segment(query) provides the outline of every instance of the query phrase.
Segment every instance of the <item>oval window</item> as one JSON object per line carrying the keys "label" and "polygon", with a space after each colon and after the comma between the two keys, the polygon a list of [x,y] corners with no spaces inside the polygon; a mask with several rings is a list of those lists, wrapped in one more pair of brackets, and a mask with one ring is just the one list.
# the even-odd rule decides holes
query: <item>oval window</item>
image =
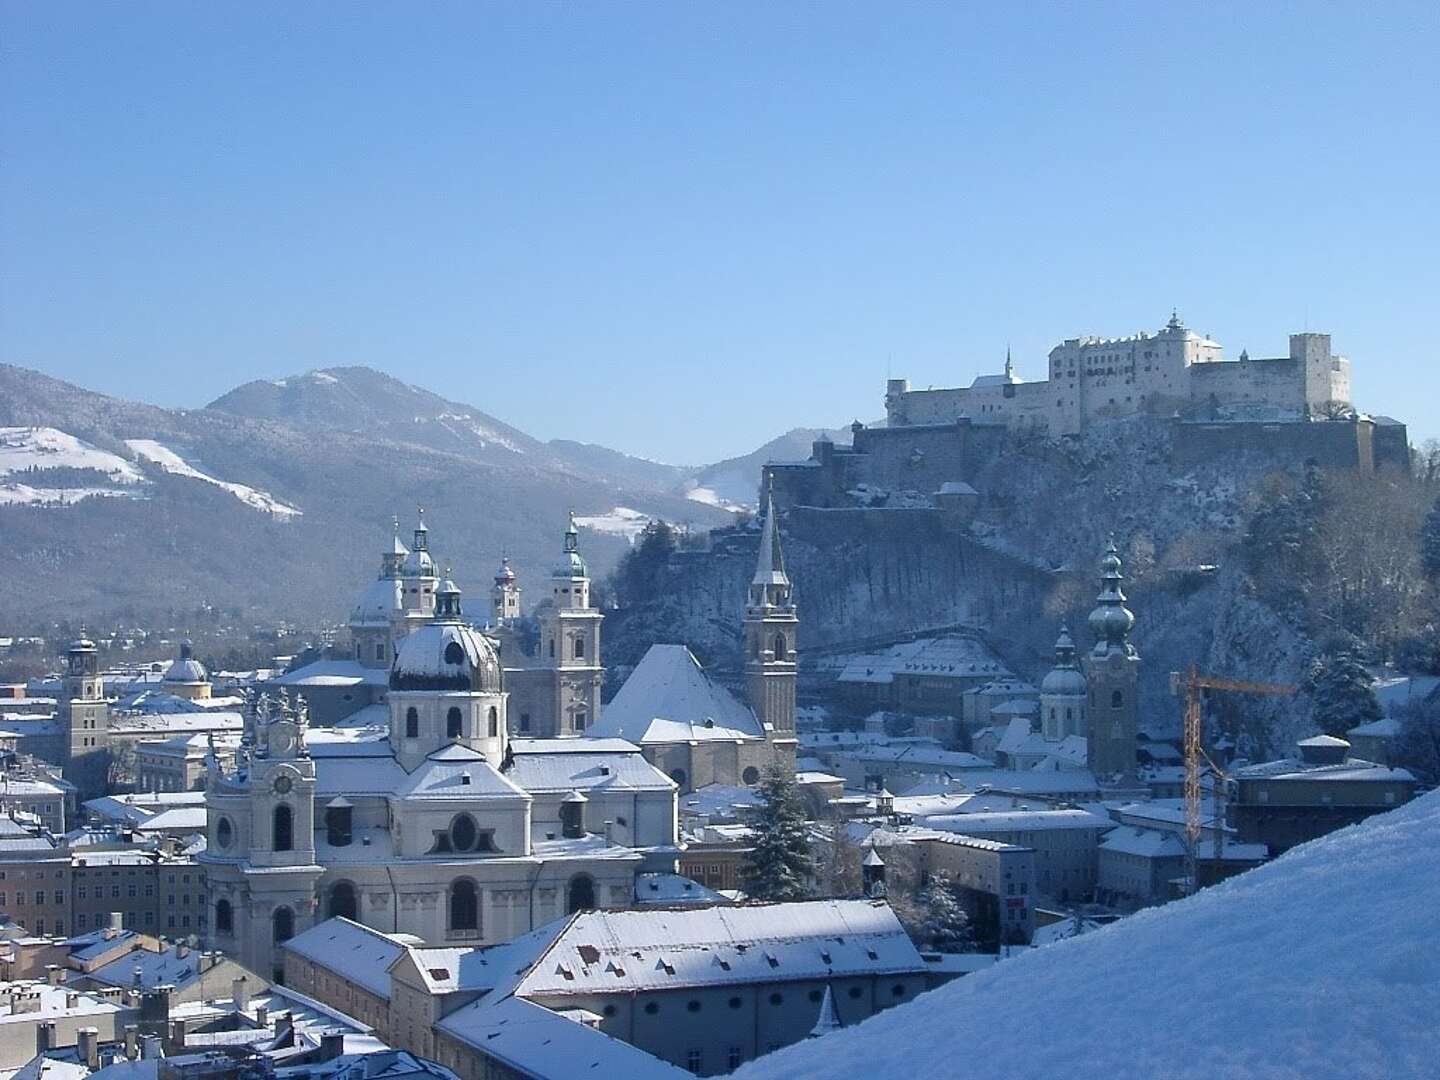
{"label": "oval window", "polygon": [[451,641],[446,647],[444,651],[444,660],[446,664],[453,665],[461,665],[465,660],[465,651],[459,642],[455,641]]}
{"label": "oval window", "polygon": [[219,847],[223,849],[228,848],[233,841],[234,835],[233,826],[229,818],[223,817],[219,820],[216,835],[216,840]]}
{"label": "oval window", "polygon": [[451,826],[451,839],[453,848],[458,851],[471,851],[475,845],[478,833],[474,819],[467,814],[463,814],[456,817]]}

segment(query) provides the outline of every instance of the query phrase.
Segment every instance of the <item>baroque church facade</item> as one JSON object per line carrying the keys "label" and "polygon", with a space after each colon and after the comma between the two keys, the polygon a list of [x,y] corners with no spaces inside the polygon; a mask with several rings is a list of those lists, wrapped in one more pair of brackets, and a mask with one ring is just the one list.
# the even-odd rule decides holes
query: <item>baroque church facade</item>
{"label": "baroque church facade", "polygon": [[388,932],[412,934],[434,945],[503,942],[577,909],[633,906],[637,873],[674,871],[679,850],[677,792],[702,783],[753,783],[772,761],[793,772],[797,619],[773,510],[767,506],[761,549],[744,616],[748,705],[692,666],[700,693],[667,701],[664,677],[647,692],[643,663],[622,689],[641,713],[670,716],[669,740],[632,740],[610,729],[602,702],[601,612],[592,607],[589,575],[572,514],[551,579],[550,601],[536,613],[538,636],[523,627],[519,587],[507,561],[496,575],[488,625],[480,630],[464,615],[459,589],[438,574],[423,517],[406,546],[396,535],[352,612],[350,656],[308,664],[282,680],[276,696],[258,695],[247,705],[241,745],[232,766],[207,759],[207,869],[212,943],[256,971],[280,973],[284,940],[325,918],[342,915]]}

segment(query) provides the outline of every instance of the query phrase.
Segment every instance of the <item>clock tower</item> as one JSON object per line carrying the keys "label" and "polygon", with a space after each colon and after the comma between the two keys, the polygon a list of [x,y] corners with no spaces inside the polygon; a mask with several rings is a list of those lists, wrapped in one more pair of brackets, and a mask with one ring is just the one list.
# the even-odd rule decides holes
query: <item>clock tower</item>
{"label": "clock tower", "polygon": [[224,773],[211,761],[207,800],[208,846],[201,860],[206,861],[211,894],[211,932],[213,942],[253,970],[280,978],[283,974],[281,944],[315,922],[317,883],[323,871],[316,862],[314,825],[315,767],[305,743],[307,721],[305,703],[273,702],[263,693],[247,707],[245,729],[233,771]]}

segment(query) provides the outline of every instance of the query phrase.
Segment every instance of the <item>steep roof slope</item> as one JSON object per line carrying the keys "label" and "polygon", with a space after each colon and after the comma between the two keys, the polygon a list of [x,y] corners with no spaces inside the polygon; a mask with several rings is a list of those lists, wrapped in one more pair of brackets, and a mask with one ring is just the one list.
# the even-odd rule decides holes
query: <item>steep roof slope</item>
{"label": "steep roof slope", "polygon": [[669,644],[653,644],[601,715],[601,719],[586,732],[588,736],[621,738],[639,744],[716,739],[763,738],[764,728],[753,712],[707,674],[686,646]]}
{"label": "steep roof slope", "polygon": [[1400,809],[1293,850],[1271,863],[1187,900],[1135,915],[1108,928],[1003,962],[849,1029],[772,1054],[735,1073],[736,1080],[844,1080],[851,1077],[983,1076],[1079,1080],[1261,1078],[1433,1077],[1440,1050],[1440,951],[1433,940],[1437,880],[1433,854],[1440,841],[1440,793],[1432,793]]}

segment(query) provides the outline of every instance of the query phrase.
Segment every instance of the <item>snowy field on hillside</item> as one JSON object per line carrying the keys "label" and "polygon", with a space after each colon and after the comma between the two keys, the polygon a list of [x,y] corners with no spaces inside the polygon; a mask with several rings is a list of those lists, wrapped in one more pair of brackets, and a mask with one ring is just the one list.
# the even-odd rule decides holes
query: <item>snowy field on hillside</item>
{"label": "snowy field on hillside", "polygon": [[651,521],[650,515],[627,507],[617,506],[606,514],[576,517],[576,523],[579,527],[595,531],[624,537],[633,543]]}
{"label": "snowy field on hillside", "polygon": [[1336,1080],[1421,1078],[1440,1076],[1440,949],[1434,932],[1440,883],[1434,856],[1440,841],[1439,792],[1292,851],[1265,866],[1178,903],[1140,913],[1106,928],[1013,958],[844,1030],[770,1054],[733,1074],[737,1080],[856,1080],[876,1078],[1004,1077],[1010,1080],[1216,1080]]}
{"label": "snowy field on hillside", "polygon": [[218,487],[228,492],[245,504],[257,510],[270,513],[279,519],[288,519],[300,516],[302,511],[280,501],[268,493],[242,484],[223,481],[192,467],[178,454],[156,441],[144,439],[127,439],[126,444],[136,453],[168,473],[202,481]]}
{"label": "snowy field on hillside", "polygon": [[[132,463],[55,428],[43,427],[0,427],[0,504],[52,505],[69,505],[89,497],[128,496],[136,494],[131,488],[144,482],[142,474]],[[46,485],[40,477],[25,470],[50,470],[59,468],[95,470],[106,475],[117,487],[86,486],[63,488]],[[23,482],[13,474],[26,474]]]}

